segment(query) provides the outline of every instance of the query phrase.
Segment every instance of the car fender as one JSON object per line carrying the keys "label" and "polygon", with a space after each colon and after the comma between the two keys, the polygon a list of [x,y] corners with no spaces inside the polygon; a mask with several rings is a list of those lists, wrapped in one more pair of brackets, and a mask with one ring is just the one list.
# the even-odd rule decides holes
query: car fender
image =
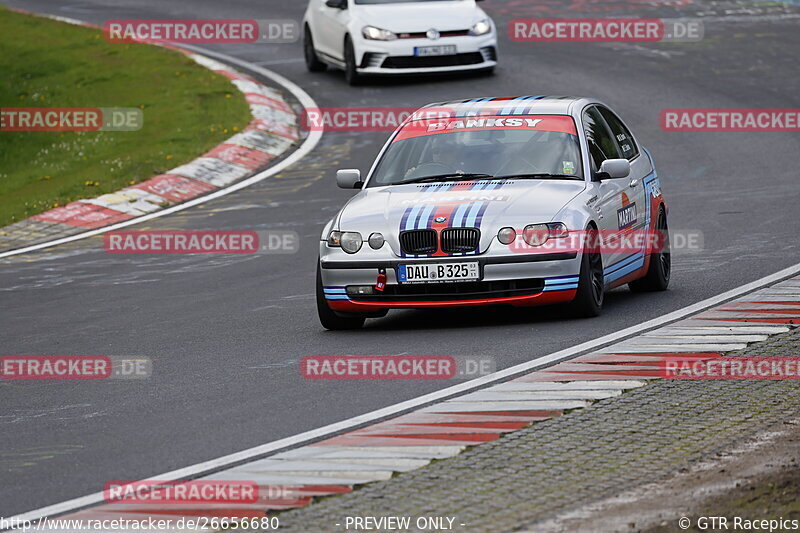
{"label": "car fender", "polygon": [[563,222],[570,231],[583,231],[593,222],[597,225],[594,219],[597,214],[592,207],[597,200],[597,197],[592,187],[588,187],[563,206],[553,219],[552,222]]}

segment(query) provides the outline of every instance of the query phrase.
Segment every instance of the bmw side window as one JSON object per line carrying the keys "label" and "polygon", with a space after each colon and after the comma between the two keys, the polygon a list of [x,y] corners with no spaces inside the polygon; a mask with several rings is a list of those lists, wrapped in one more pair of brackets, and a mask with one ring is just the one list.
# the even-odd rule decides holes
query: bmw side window
{"label": "bmw side window", "polygon": [[614,140],[605,120],[595,107],[591,107],[583,112],[583,123],[586,137],[593,165],[593,171],[597,172],[604,161],[608,159],[613,159],[620,158],[619,148]]}
{"label": "bmw side window", "polygon": [[628,129],[616,115],[606,108],[599,107],[600,112],[607,122],[617,142],[623,157],[629,160],[633,159],[639,155],[639,150]]}

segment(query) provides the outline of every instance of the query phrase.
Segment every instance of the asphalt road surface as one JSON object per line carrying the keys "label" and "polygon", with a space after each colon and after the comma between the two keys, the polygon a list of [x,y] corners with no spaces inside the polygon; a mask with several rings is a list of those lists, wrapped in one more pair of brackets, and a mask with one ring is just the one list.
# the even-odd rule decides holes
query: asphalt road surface
{"label": "asphalt road surface", "polygon": [[[669,205],[671,229],[702,232],[704,249],[675,255],[671,290],[661,294],[634,294],[622,288],[609,294],[603,317],[576,321],[553,309],[465,310],[442,312],[395,311],[355,332],[325,332],[317,321],[314,299],[314,268],[320,229],[351,194],[334,186],[336,168],[368,168],[388,134],[328,132],[311,154],[279,175],[215,201],[141,225],[133,229],[287,229],[301,235],[300,251],[293,255],[203,256],[108,255],[98,237],[0,261],[0,355],[140,355],[154,359],[153,377],[139,381],[0,382],[0,516],[9,516],[101,490],[106,481],[140,479],[286,437],[452,385],[453,381],[326,381],[302,379],[297,363],[305,355],[365,354],[370,355],[419,354],[493,356],[501,369],[610,333],[714,295],[798,262],[800,137],[790,133],[670,133],[660,130],[659,115],[663,108],[800,108],[797,52],[800,48],[798,2],[752,5],[744,2],[547,0],[543,2],[490,0],[482,4],[501,28],[500,64],[494,76],[459,76],[375,81],[354,89],[347,86],[340,72],[306,73],[300,44],[208,46],[276,71],[302,86],[322,106],[411,106],[459,98],[529,94],[571,94],[598,97],[620,113],[655,158]],[[514,44],[505,37],[506,22],[516,16],[703,16],[707,38],[694,44]],[[301,18],[306,3],[283,0],[102,1],[16,0],[7,5],[99,23],[111,18]]]}

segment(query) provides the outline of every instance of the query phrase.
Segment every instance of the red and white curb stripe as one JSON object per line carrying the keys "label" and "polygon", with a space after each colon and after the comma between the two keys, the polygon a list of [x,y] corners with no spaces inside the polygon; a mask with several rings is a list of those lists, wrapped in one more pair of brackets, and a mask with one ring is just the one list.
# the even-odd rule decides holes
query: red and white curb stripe
{"label": "red and white curb stripe", "polygon": [[[0,233],[6,237],[18,235],[27,240],[26,233],[33,240],[45,235],[61,234],[70,235],[85,230],[94,230],[134,220],[222,190],[253,175],[256,171],[287,152],[300,138],[297,116],[281,92],[235,70],[227,64],[212,58],[211,55],[250,68],[267,76],[288,89],[307,107],[314,102],[304,91],[281,76],[223,55],[205,51],[198,53],[168,45],[166,47],[184,54],[199,64],[226,77],[244,94],[253,118],[244,129],[199,158],[146,181],[96,198],[76,201],[44,212],[25,220],[0,229]],[[1,253],[0,258],[76,239],[90,234],[80,234]],[[318,142],[322,132],[313,132],[306,140],[303,156]],[[97,26],[61,17],[50,17],[63,22],[96,28]]]}
{"label": "red and white curb stripe", "polygon": [[[536,422],[561,415],[566,410],[583,408],[598,400],[620,396],[623,391],[643,386],[648,380],[657,379],[665,361],[712,359],[800,325],[800,275],[687,317],[564,362],[515,377],[508,381],[419,408],[396,417],[333,436],[317,442],[237,466],[200,478],[204,480],[251,481],[264,488],[257,504],[239,505],[101,505],[71,514],[65,518],[88,519],[116,517],[151,516],[157,519],[204,516],[253,517],[269,512],[306,506],[317,496],[349,492],[357,485],[391,478],[395,472],[404,472],[423,467],[433,460],[455,456],[468,447],[491,441]],[[292,498],[269,497],[268,487],[291,487]]]}
{"label": "red and white curb stripe", "polygon": [[235,71],[223,63],[197,54],[184,52],[199,64],[229,78],[236,87],[246,95],[254,119],[242,133],[235,135],[200,158],[146,181],[110,194],[87,200],[80,200],[31,217],[32,220],[83,228],[96,228],[157,211],[169,206],[229,185],[248,176],[288,150],[299,138],[296,116],[279,92]]}

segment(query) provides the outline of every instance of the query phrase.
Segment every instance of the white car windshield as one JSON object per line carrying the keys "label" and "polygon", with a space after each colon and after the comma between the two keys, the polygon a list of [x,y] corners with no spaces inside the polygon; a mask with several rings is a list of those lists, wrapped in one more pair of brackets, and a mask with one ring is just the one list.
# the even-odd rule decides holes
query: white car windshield
{"label": "white car windshield", "polygon": [[573,119],[566,116],[529,116],[465,117],[415,121],[408,124],[399,132],[381,159],[368,183],[368,187],[374,187],[426,181],[445,181],[455,179],[507,178],[558,179],[583,179],[580,146]]}

